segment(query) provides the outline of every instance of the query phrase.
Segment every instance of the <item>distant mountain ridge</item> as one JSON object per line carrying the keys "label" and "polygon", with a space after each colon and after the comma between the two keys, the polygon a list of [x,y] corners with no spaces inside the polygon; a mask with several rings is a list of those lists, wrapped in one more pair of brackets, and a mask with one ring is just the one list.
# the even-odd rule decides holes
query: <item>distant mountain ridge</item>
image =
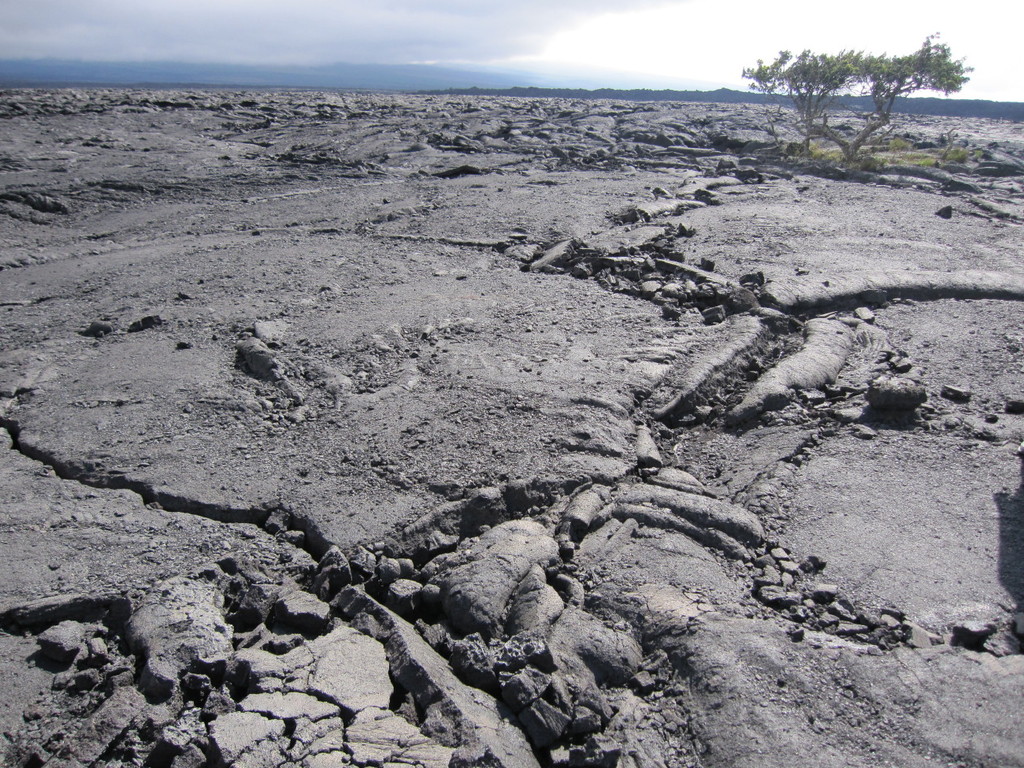
{"label": "distant mountain ridge", "polygon": [[[759,93],[724,88],[708,91],[659,89],[589,89],[528,87],[494,88],[472,87],[427,91],[434,94],[494,96],[513,96],[533,98],[563,98],[641,101],[668,101],[765,104],[769,98]],[[941,116],[976,117],[1024,121],[1024,103],[926,97],[899,98],[894,104],[895,113]],[[870,97],[846,97],[841,101],[855,110],[871,109]]]}
{"label": "distant mountain ridge", "polygon": [[523,78],[508,75],[425,65],[385,65],[340,63],[320,66],[259,66],[228,64],[200,64],[176,62],[90,62],[55,59],[0,60],[0,87],[133,86],[196,86],[310,88],[369,90],[409,90],[478,87],[505,88],[521,84]]}
{"label": "distant mountain ridge", "polygon": [[[485,71],[428,65],[387,65],[338,63],[320,66],[263,66],[228,64],[200,64],[177,62],[90,62],[56,59],[21,60],[0,60],[0,87],[86,87],[90,86],[292,88],[399,91],[454,95],[544,97],[641,101],[689,101],[723,103],[764,103],[766,99],[762,94],[725,88],[713,90],[627,89],[601,88],[595,89],[544,87],[522,84],[537,77],[529,74]],[[1024,103],[923,97],[898,100],[893,111],[909,114],[992,118],[1024,121]],[[845,99],[855,109],[868,108],[868,99],[862,97]]]}

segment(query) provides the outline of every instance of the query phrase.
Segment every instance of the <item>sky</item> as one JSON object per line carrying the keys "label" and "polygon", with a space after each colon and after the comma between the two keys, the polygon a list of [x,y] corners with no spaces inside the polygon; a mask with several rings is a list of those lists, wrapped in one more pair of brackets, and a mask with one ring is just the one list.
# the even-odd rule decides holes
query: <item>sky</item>
{"label": "sky", "polygon": [[389,64],[430,63],[524,73],[543,84],[590,87],[745,88],[741,69],[775,57],[779,50],[835,52],[846,48],[898,55],[916,50],[928,35],[935,34],[975,70],[959,97],[1024,102],[1024,87],[1018,40],[1024,25],[1024,4],[1016,0],[864,0],[839,6],[812,0],[479,0],[15,0],[0,0],[0,58],[55,58],[101,61],[177,61],[215,63],[318,65],[338,62]]}

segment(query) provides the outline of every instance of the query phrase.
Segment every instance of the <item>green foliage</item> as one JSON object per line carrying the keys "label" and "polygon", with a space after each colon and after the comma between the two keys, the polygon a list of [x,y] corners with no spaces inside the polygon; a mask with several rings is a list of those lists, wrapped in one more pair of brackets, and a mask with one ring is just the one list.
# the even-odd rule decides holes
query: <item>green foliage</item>
{"label": "green foliage", "polygon": [[904,152],[910,150],[912,146],[910,142],[900,137],[894,137],[889,141],[888,148],[890,151],[897,152]]}
{"label": "green foliage", "polygon": [[[767,64],[760,59],[756,67],[743,70],[743,77],[750,80],[751,89],[772,96],[785,96],[791,100],[797,114],[797,127],[805,138],[805,151],[809,151],[813,139],[824,139],[838,146],[846,162],[851,164],[870,137],[890,123],[892,110],[897,99],[922,90],[942,92],[947,95],[959,91],[968,80],[967,73],[971,70],[960,60],[953,59],[949,48],[930,35],[917,52],[903,56],[872,55],[861,52],[843,51],[837,54],[816,54],[806,49],[797,56],[782,50],[776,60]],[[832,127],[828,121],[840,98],[846,95],[868,95],[873,105],[872,111],[860,113],[861,127],[851,135]]]}
{"label": "green foliage", "polygon": [[941,158],[942,162],[962,163],[967,161],[972,156],[967,148],[951,146],[946,148],[943,152]]}

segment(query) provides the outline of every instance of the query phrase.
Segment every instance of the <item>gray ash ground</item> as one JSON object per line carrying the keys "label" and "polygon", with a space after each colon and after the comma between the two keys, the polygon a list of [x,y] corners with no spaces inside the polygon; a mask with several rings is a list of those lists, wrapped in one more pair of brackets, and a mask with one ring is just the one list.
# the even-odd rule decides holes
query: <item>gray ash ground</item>
{"label": "gray ash ground", "polygon": [[969,153],[964,163],[852,172],[785,159],[755,107],[486,98],[207,91],[16,91],[0,94],[0,448],[1,550],[7,570],[0,596],[3,762],[13,766],[329,768],[333,766],[1024,766],[1024,486],[1024,329],[1024,134],[1018,123],[902,117],[898,132],[918,147],[937,147],[951,129]]}

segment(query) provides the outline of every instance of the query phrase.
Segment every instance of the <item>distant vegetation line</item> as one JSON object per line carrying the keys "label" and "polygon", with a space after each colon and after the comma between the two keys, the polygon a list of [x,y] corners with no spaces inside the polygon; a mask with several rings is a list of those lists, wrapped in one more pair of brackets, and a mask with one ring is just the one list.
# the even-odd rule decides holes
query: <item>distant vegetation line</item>
{"label": "distant vegetation line", "polygon": [[[668,101],[764,104],[768,98],[762,94],[722,88],[710,91],[682,90],[618,89],[605,88],[599,89],[546,88],[536,87],[483,88],[471,87],[422,92],[437,95],[494,96],[510,96],[532,98],[557,98],[621,100],[642,102],[655,101]],[[897,113],[924,115],[990,118],[1024,121],[1024,103],[981,100],[918,97],[897,100],[893,111]],[[842,102],[854,109],[870,109],[869,97],[846,97]]]}

